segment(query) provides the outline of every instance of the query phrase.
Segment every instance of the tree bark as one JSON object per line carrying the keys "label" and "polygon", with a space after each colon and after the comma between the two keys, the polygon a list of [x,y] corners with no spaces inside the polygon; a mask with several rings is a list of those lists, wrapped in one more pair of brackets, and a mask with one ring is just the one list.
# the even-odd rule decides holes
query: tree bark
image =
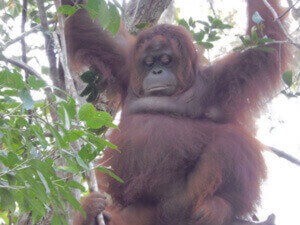
{"label": "tree bark", "polygon": [[136,26],[139,24],[143,23],[147,23],[149,27],[156,25],[158,21],[165,9],[167,9],[170,4],[173,0],[167,0],[163,1],[159,0],[133,0],[126,4],[124,8],[124,13],[122,17],[125,23],[126,28],[127,28],[130,33],[136,34],[139,30]]}

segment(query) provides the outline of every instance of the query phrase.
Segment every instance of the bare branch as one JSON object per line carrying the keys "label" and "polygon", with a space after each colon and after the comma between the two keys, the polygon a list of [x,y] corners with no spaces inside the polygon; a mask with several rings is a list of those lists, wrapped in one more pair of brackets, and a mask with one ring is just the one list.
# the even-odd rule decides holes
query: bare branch
{"label": "bare branch", "polygon": [[32,75],[33,75],[39,79],[43,80],[43,79],[39,73],[31,67],[24,63],[20,61],[14,59],[6,58],[5,56],[1,55],[0,60],[1,61],[3,61],[9,63],[22,69],[26,72]]}
{"label": "bare branch", "polygon": [[300,45],[299,43],[295,43],[291,38],[289,34],[281,21],[277,13],[267,0],[263,0],[263,1],[266,6],[271,12],[273,14],[274,20],[274,21],[278,21],[277,22],[281,28],[285,35],[287,39],[288,43],[289,43],[295,46],[300,49]]}
{"label": "bare branch", "polygon": [[283,158],[287,160],[292,163],[297,165],[300,166],[300,160],[283,151],[276,148],[275,147],[267,146],[268,150],[273,153],[277,156],[281,158]]}
{"label": "bare branch", "polygon": [[9,41],[8,42],[4,44],[3,49],[5,49],[11,45],[18,42],[26,36],[30,35],[31,34],[39,31],[41,27],[41,25],[38,25],[32,28],[32,29],[21,34],[21,35],[14,39]]}
{"label": "bare branch", "polygon": [[[2,47],[3,50],[10,46],[10,45],[14,44],[18,42],[25,37],[33,33],[39,32],[41,30],[42,26],[41,24],[35,26],[34,27],[27,31],[23,33],[19,36],[5,43]],[[57,20],[53,20],[49,21],[49,24],[55,23],[56,21]]]}
{"label": "bare branch", "polygon": [[[23,0],[22,12],[21,29],[21,33],[24,33],[25,31],[25,26],[27,19],[27,10],[28,0]],[[25,36],[19,41],[21,41],[22,55],[22,62],[26,64],[27,63],[26,48]],[[28,76],[28,74],[26,71],[25,73],[25,77],[27,80]]]}
{"label": "bare branch", "polygon": [[[64,75],[65,85],[66,90],[74,99],[78,100],[79,104],[79,106],[83,105],[85,103],[85,99],[81,97],[80,97],[78,93],[80,93],[77,89],[75,83],[81,81],[79,77],[79,76],[74,75],[73,77],[69,69],[68,64],[65,35],[64,32],[64,27],[65,19],[64,15],[58,13],[58,33],[56,32],[54,36],[56,43],[56,44],[60,46],[59,51],[59,59],[61,64],[64,71]],[[62,2],[59,0],[54,0],[55,5],[57,9],[61,6]]]}
{"label": "bare branch", "polygon": [[[65,90],[64,81],[59,75],[58,68],[58,63],[55,51],[55,43],[51,33],[49,29],[49,25],[47,19],[46,11],[44,5],[44,1],[42,0],[36,0],[39,13],[39,16],[43,30],[43,34],[45,39],[45,48],[50,67],[50,77],[53,83],[53,85],[63,90]],[[62,94],[58,92],[55,94],[59,95]]]}
{"label": "bare branch", "polygon": [[293,5],[292,3],[287,10],[280,16],[277,18],[279,19],[283,18],[285,15],[291,11],[291,9],[293,9],[296,5],[297,4],[300,2],[300,0],[296,1]]}
{"label": "bare branch", "polygon": [[213,13],[214,17],[217,17],[216,10],[215,12],[214,4],[213,0],[208,0],[210,7]]}

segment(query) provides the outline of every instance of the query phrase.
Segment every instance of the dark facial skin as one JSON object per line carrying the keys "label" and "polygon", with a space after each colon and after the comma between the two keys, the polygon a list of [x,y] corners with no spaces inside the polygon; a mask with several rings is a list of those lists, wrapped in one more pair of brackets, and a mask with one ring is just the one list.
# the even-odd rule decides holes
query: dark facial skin
{"label": "dark facial skin", "polygon": [[145,96],[169,96],[175,94],[178,83],[175,75],[171,70],[173,62],[173,58],[172,53],[165,51],[155,50],[145,55],[142,61],[142,65],[145,69],[146,73],[146,77],[143,80],[143,90]]}
{"label": "dark facial skin", "polygon": [[[195,79],[192,86],[190,87],[184,92],[177,96],[176,93],[179,87],[178,77],[176,76],[177,68],[180,63],[175,54],[163,41],[153,41],[153,44],[149,45],[144,51],[138,65],[140,73],[145,75],[142,82],[142,96],[136,97],[131,96],[129,101],[123,111],[127,111],[129,113],[156,113],[193,118],[204,118],[216,122],[223,122],[223,113],[218,106],[208,106],[202,97],[207,93],[208,85],[199,74]],[[189,74],[184,75],[189,77]]]}
{"label": "dark facial skin", "polygon": [[[124,108],[124,112],[130,113],[146,113],[144,112],[156,113],[169,114],[177,116],[184,116],[192,118],[198,118],[202,117],[205,113],[204,109],[206,108],[205,106],[204,99],[200,98],[205,94],[206,90],[204,82],[197,77],[192,87],[183,93],[177,96],[162,95],[162,93],[167,93],[167,91],[163,92],[160,92],[160,95],[150,94],[140,97],[141,98],[135,97],[136,98],[130,97],[126,108]],[[169,88],[165,90],[170,90]]]}

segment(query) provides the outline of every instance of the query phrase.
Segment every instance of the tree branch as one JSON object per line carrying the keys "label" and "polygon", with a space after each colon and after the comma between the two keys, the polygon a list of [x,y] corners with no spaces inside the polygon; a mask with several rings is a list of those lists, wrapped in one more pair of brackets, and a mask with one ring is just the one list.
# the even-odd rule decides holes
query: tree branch
{"label": "tree branch", "polygon": [[[36,0],[39,14],[39,16],[43,30],[43,34],[45,39],[45,48],[47,57],[49,62],[50,70],[50,74],[49,74],[54,86],[55,86],[63,90],[65,90],[64,82],[59,75],[58,70],[58,64],[55,51],[55,43],[53,38],[49,29],[49,25],[47,19],[46,11],[44,5],[44,1],[42,0]],[[59,97],[60,93],[56,91],[56,93]]]}
{"label": "tree branch", "polygon": [[[41,24],[34,26],[34,27],[27,31],[23,33],[19,36],[7,42],[1,47],[2,49],[3,50],[10,46],[10,45],[14,44],[18,42],[25,37],[33,33],[40,31],[42,29],[42,25]],[[52,24],[56,22],[56,20],[53,20],[49,21],[49,24]]]}
{"label": "tree branch", "polygon": [[266,6],[271,12],[273,14],[274,20],[274,21],[278,21],[277,22],[284,33],[287,39],[288,43],[289,43],[295,46],[300,49],[300,45],[299,43],[295,43],[291,38],[289,34],[281,21],[280,18],[277,13],[267,0],[263,0],[263,1]]}
{"label": "tree branch", "polygon": [[138,31],[137,27],[135,26],[141,23],[148,23],[150,27],[151,26],[155,25],[160,17],[164,10],[168,7],[172,0],[167,0],[163,1],[157,0],[133,0],[127,4],[125,10],[125,12],[123,16],[123,19],[128,30],[132,33],[137,33]]}
{"label": "tree branch", "polygon": [[298,0],[293,4],[294,3],[290,4],[290,1],[288,1],[290,6],[289,7],[281,16],[280,15],[278,19],[279,19],[283,18],[286,14],[290,12],[292,8],[293,9],[300,1],[300,0]]}
{"label": "tree branch", "polygon": [[[24,33],[25,31],[25,26],[27,19],[27,10],[28,0],[23,0],[22,11],[21,29],[21,33]],[[26,48],[25,36],[23,37],[22,37],[20,41],[21,41],[22,55],[22,62],[26,64],[27,63]],[[26,78],[28,77],[28,73],[26,72],[25,76]]]}
{"label": "tree branch", "polygon": [[210,7],[213,13],[214,17],[217,17],[216,11],[214,7],[214,1],[212,0],[208,0]]}
{"label": "tree branch", "polygon": [[268,146],[267,145],[267,149],[274,154],[279,157],[285,159],[290,162],[297,165],[298,166],[300,166],[300,160],[289,154],[285,152],[274,147]]}
{"label": "tree branch", "polygon": [[8,63],[9,63],[22,69],[26,72],[30,74],[35,76],[36,77],[41,80],[43,80],[42,76],[35,70],[33,68],[22,62],[14,59],[6,58],[5,56],[1,55],[0,57],[0,61],[2,61]]}
{"label": "tree branch", "polygon": [[5,49],[11,45],[18,42],[26,36],[31,35],[29,34],[34,33],[40,30],[41,26],[42,25],[38,25],[32,28],[32,29],[21,34],[21,35],[14,39],[7,42],[7,44],[6,42],[2,48],[3,49]]}

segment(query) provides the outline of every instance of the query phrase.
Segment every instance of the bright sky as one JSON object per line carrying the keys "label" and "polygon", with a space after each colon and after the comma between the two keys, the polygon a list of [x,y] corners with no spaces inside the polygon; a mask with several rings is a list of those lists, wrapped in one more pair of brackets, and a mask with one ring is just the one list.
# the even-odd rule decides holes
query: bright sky
{"label": "bright sky", "polygon": [[[262,207],[258,211],[258,215],[261,220],[265,219],[270,213],[276,213],[276,225],[299,225],[300,179],[300,168],[283,159],[278,158],[273,154],[266,152],[265,156],[269,172],[268,179],[262,187]],[[275,147],[300,158],[300,138],[299,134],[300,120],[300,99],[288,99],[284,96],[280,96],[273,101],[265,115],[258,121],[259,130],[258,137],[264,144]],[[224,1],[215,5],[218,15],[220,10],[225,17],[233,8],[236,12],[234,21],[240,21],[230,32],[230,36],[221,40],[218,46],[225,47],[226,52],[232,49],[230,45],[235,35],[243,33],[243,29],[245,24],[245,10],[244,5],[236,1]],[[187,18],[192,17],[195,19],[206,19],[208,14],[208,7],[207,0],[175,0],[176,7],[180,8],[180,16]],[[47,61],[44,54],[42,54],[38,51],[31,55],[37,59],[31,60],[30,65],[40,72],[40,68],[38,61],[43,63]],[[42,41],[39,35],[33,34],[27,39],[28,45],[38,44]],[[13,45],[5,52],[7,56],[13,55],[20,51],[19,45]],[[19,27],[14,27],[16,35],[19,33]],[[215,57],[212,54],[211,58]]]}

